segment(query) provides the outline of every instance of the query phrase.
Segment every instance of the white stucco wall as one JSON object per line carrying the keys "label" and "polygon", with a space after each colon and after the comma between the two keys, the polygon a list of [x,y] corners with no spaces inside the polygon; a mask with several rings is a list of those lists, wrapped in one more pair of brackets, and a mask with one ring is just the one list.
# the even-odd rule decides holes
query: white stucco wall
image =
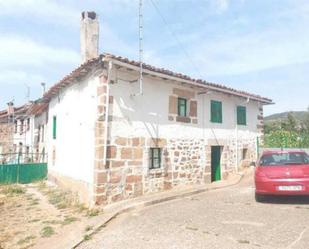
{"label": "white stucco wall", "polygon": [[[21,133],[21,120],[19,119],[17,119],[17,132],[15,132],[15,126],[14,129],[14,133],[13,140],[17,147],[17,153],[19,150],[19,143],[22,143],[22,153],[25,153],[26,149],[25,149],[28,145],[29,147],[29,151],[31,154],[34,142],[34,135],[35,129],[34,122],[35,118],[32,114],[32,116],[26,117],[23,122],[23,126],[22,131]],[[29,117],[30,123],[29,129],[27,129],[27,121]]]}
{"label": "white stucco wall", "polygon": [[[228,138],[235,139],[236,135],[236,105],[247,106],[247,126],[238,125],[238,139],[247,138],[255,139],[259,135],[257,129],[257,117],[259,107],[257,101],[249,101],[247,104],[246,99],[227,95],[222,93],[212,92],[208,94],[198,94],[201,90],[185,87],[179,84],[152,78],[145,77],[143,84],[143,95],[131,97],[133,93],[138,93],[138,84],[115,79],[116,83],[111,86],[110,94],[114,97],[113,109],[110,113],[113,117],[113,121],[111,125],[111,132],[112,136],[128,137],[145,137],[174,138],[219,139],[226,139]],[[190,124],[173,121],[168,121],[169,97],[173,92],[173,88],[177,88],[189,90],[195,92],[198,103],[197,112],[198,110],[198,124]],[[210,123],[210,100],[222,101],[223,119],[222,124]],[[135,77],[128,73],[123,73],[117,72],[118,79],[131,79]]]}
{"label": "white stucco wall", "polygon": [[[94,155],[94,149],[95,143],[94,136],[94,132],[97,106],[96,89],[99,77],[89,76],[89,78],[70,86],[61,92],[58,97],[52,98],[49,104],[49,109],[47,130],[48,164],[49,170],[58,173],[63,176],[67,176],[86,183],[91,189],[93,181]],[[57,137],[53,140],[53,116],[57,117]],[[53,160],[53,150],[55,150],[55,160]]]}

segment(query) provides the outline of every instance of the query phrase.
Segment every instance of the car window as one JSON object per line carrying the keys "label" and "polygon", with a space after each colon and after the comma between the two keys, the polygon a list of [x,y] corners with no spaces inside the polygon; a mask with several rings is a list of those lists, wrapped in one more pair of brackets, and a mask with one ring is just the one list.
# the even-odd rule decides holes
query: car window
{"label": "car window", "polygon": [[260,160],[260,165],[263,166],[269,166],[288,165],[296,165],[309,164],[309,157],[306,153],[296,152],[290,152],[286,153],[281,153],[267,154],[262,156]]}

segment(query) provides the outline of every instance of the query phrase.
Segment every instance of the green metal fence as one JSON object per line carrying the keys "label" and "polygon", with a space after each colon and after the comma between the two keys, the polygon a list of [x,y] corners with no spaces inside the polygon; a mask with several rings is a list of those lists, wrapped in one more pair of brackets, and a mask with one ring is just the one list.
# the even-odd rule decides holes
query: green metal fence
{"label": "green metal fence", "polygon": [[45,179],[47,176],[47,163],[25,163],[23,164],[6,164],[0,165],[0,184],[25,183],[30,183],[39,180]]}

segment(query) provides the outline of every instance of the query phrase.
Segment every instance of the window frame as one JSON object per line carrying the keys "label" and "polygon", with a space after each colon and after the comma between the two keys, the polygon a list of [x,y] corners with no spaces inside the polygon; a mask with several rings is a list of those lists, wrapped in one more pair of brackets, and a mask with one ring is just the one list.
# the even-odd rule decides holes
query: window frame
{"label": "window frame", "polygon": [[[149,170],[154,170],[163,168],[162,167],[162,148],[158,147],[151,147],[150,150],[150,156],[149,160],[150,158]],[[158,161],[158,166],[155,166],[154,161],[155,163],[155,159],[159,160]],[[154,153],[157,149],[158,151],[158,156],[154,156],[155,153]]]}
{"label": "window frame", "polygon": [[57,137],[57,118],[54,114],[53,119],[53,126],[52,133],[53,131],[52,135],[53,139],[56,139]]}
{"label": "window frame", "polygon": [[[220,101],[215,100],[211,100],[210,105],[210,116],[211,114],[210,121],[213,123],[223,123],[223,119],[222,102]],[[218,111],[217,109],[218,107]]]}
{"label": "window frame", "polygon": [[[186,107],[188,107],[187,103],[188,101],[187,99],[182,97],[178,97],[177,100],[177,112],[178,116],[182,117],[186,117],[188,116],[187,113],[188,108]],[[181,114],[181,107],[184,106],[184,115]],[[184,101],[183,102],[183,103],[180,102]]]}
{"label": "window frame", "polygon": [[237,106],[236,111],[237,118],[236,116],[237,125],[242,125],[246,126],[247,124],[247,110],[246,106]]}

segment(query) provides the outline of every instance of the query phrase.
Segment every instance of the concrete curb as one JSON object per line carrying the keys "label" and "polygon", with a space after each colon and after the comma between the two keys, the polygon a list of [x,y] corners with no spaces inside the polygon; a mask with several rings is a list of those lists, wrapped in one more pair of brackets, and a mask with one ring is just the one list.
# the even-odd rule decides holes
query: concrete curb
{"label": "concrete curb", "polygon": [[[235,182],[231,183],[221,186],[206,186],[196,190],[190,191],[184,193],[176,194],[174,195],[147,201],[141,201],[131,205],[125,206],[119,210],[114,212],[115,213],[111,213],[110,217],[101,224],[94,228],[92,232],[87,234],[87,235],[92,236],[98,233],[101,229],[105,227],[114,219],[118,216],[124,213],[128,213],[129,212],[137,209],[140,208],[152,206],[157,204],[174,200],[179,199],[190,196],[195,195],[206,192],[219,189],[223,189],[229,187],[239,184],[245,175],[245,173],[241,173],[243,174],[236,174],[240,177]],[[76,248],[87,240],[83,239],[82,239],[72,247],[72,249]]]}

